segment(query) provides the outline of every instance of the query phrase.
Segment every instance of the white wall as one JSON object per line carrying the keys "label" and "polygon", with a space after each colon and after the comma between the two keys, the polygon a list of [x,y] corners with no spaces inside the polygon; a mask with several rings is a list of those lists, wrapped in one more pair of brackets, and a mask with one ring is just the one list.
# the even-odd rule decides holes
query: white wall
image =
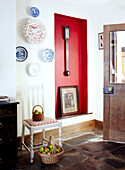
{"label": "white wall", "polygon": [[10,99],[16,99],[16,56],[15,52],[16,42],[16,33],[15,35],[16,29],[16,1],[14,0],[13,1],[7,0],[0,0],[0,95],[5,95],[9,96]]}
{"label": "white wall", "polygon": [[[16,93],[16,86],[17,88],[17,94],[21,90],[22,86],[29,85],[44,84],[45,104],[44,108],[46,116],[55,117],[55,89],[54,81],[55,83],[54,72],[54,61],[51,63],[45,63],[41,61],[41,51],[46,48],[50,48],[54,51],[54,13],[58,13],[66,15],[80,18],[87,19],[88,23],[88,111],[93,113],[93,115],[83,116],[63,120],[63,126],[77,123],[95,118],[99,120],[103,120],[103,50],[98,50],[98,33],[103,31],[103,25],[108,24],[112,24],[123,23],[125,22],[124,17],[125,19],[124,8],[125,8],[124,1],[120,2],[116,1],[114,3],[101,6],[95,5],[91,8],[69,3],[66,5],[65,1],[49,0],[44,1],[40,0],[35,1],[31,0],[26,1],[19,0],[15,1],[3,0],[5,1],[0,0],[0,18],[1,23],[0,32],[0,39],[1,37],[0,45],[1,49],[0,58],[0,95],[8,95],[11,99],[15,99]],[[28,13],[28,6],[34,6],[38,7],[40,11],[40,16],[37,18],[45,25],[47,32],[47,36],[45,40],[41,44],[37,45],[29,44],[24,38],[22,32],[22,28],[26,20],[31,17]],[[15,58],[15,47],[20,45],[26,47],[29,53],[28,59],[22,63],[16,63]],[[26,73],[27,65],[32,62],[38,62],[40,66],[40,75],[37,77],[31,77]],[[17,122],[21,124],[23,122]]]}
{"label": "white wall", "polygon": [[98,33],[103,32],[103,25],[125,23],[125,15],[124,11],[125,7],[125,1],[119,0],[121,1],[113,1],[113,3],[109,3],[98,6],[98,5],[93,7],[94,13],[93,23],[94,22],[93,28],[94,26],[93,43],[94,51],[93,55],[96,61],[95,64],[95,78],[96,82],[95,93],[95,99],[96,103],[95,108],[95,115],[97,120],[103,120],[103,73],[103,60],[104,62],[103,50],[98,50]]}
{"label": "white wall", "polygon": [[[17,23],[16,21],[17,27],[17,41],[16,46],[22,45],[23,46],[28,50],[29,55],[27,60],[21,63],[17,62],[16,64],[17,68],[17,91],[19,92],[21,88],[25,85],[34,85],[43,84],[44,90],[44,97],[45,102],[44,106],[45,116],[49,116],[55,118],[55,76],[54,61],[51,63],[46,63],[41,61],[42,55],[41,51],[46,48],[51,48],[54,52],[54,13],[57,13],[84,19],[87,19],[88,23],[88,38],[89,40],[92,35],[93,31],[91,28],[93,23],[91,9],[89,8],[84,8],[78,5],[74,5],[70,3],[65,4],[65,1],[52,0],[54,1],[48,0],[44,1],[38,0],[34,2],[33,0],[24,1],[20,0],[17,0]],[[33,18],[29,15],[28,11],[28,7],[31,6],[37,6],[40,11],[40,15],[37,19],[39,20],[45,25],[47,33],[46,39],[40,44],[31,44],[26,41],[23,36],[22,31],[23,26],[25,22],[28,18]],[[81,122],[93,119],[95,118],[95,99],[94,101],[95,95],[94,89],[95,85],[94,74],[95,73],[94,69],[94,65],[91,63],[95,62],[95,60],[92,53],[92,59],[89,58],[89,69],[90,69],[89,73],[90,77],[89,82],[93,81],[93,84],[92,89],[89,84],[89,112],[93,112],[93,114],[91,115],[82,116],[63,120],[60,120],[63,122],[63,126],[64,126]],[[40,75],[37,77],[32,77],[27,74],[26,69],[29,63],[30,63],[33,62],[39,63],[40,67]],[[92,42],[88,40],[88,45],[89,57],[90,57],[93,50],[92,43]],[[90,70],[92,69],[93,71]]]}

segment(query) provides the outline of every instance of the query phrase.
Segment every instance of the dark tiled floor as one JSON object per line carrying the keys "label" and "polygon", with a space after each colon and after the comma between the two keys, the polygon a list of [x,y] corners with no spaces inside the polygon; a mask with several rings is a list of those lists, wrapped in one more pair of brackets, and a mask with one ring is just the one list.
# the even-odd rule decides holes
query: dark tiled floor
{"label": "dark tiled floor", "polygon": [[40,157],[36,151],[35,154],[34,162],[32,165],[30,164],[29,153],[26,151],[18,151],[18,162],[19,166],[18,169],[21,170],[73,170],[114,170],[118,169],[121,170],[125,170],[125,144],[121,144],[110,142],[104,142],[102,139],[102,131],[96,130],[94,130],[90,131],[84,132],[70,136],[63,138],[63,147],[65,151],[63,155],[61,161],[56,164],[47,165],[42,163]]}

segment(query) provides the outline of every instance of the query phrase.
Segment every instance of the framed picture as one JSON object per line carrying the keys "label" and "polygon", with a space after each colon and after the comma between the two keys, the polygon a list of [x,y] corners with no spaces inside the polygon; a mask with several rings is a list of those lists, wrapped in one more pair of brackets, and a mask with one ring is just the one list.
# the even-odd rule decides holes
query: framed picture
{"label": "framed picture", "polygon": [[79,93],[78,86],[61,86],[60,88],[59,86],[60,95],[61,111],[62,116],[70,115],[73,114],[80,113],[79,100]]}
{"label": "framed picture", "polygon": [[104,33],[100,33],[98,34],[99,42],[99,50],[104,49]]}

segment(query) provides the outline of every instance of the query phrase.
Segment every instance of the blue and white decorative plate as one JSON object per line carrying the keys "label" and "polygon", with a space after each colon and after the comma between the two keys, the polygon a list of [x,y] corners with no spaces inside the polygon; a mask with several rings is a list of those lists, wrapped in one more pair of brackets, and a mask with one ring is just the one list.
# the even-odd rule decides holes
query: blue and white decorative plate
{"label": "blue and white decorative plate", "polygon": [[18,62],[22,62],[26,60],[28,56],[28,52],[27,51],[24,47],[20,46],[19,46],[17,47],[16,48],[16,59]]}
{"label": "blue and white decorative plate", "polygon": [[39,9],[35,7],[31,7],[30,10],[30,12],[31,16],[35,17],[35,18],[39,16]]}
{"label": "blue and white decorative plate", "polygon": [[54,52],[50,49],[45,49],[43,52],[43,60],[47,62],[51,62],[54,58]]}

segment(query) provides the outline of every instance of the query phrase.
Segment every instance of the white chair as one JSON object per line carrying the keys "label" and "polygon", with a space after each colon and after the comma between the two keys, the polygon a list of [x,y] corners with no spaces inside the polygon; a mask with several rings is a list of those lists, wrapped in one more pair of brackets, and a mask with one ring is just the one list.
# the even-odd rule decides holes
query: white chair
{"label": "white chair", "polygon": [[[60,147],[62,147],[61,140],[61,132],[62,122],[60,122],[55,119],[50,118],[45,116],[43,121],[33,121],[31,115],[32,117],[32,110],[33,106],[37,104],[41,105],[35,96],[38,96],[38,99],[40,99],[39,94],[40,96],[40,89],[37,87],[31,87],[29,88],[25,88],[23,91],[22,95],[24,98],[23,109],[22,109],[24,112],[23,118],[24,117],[23,121],[22,130],[22,146],[25,147],[30,154],[30,163],[33,163],[34,153],[34,149],[39,148],[40,146],[39,144],[36,148],[33,144],[33,135],[35,131],[39,131],[41,130],[43,134],[42,136],[43,136],[41,140],[41,144],[44,145],[44,141],[48,141],[49,140],[45,139],[45,130],[49,128],[49,129],[54,127],[58,127],[59,129],[59,143]],[[26,144],[24,139],[25,135],[25,128],[27,128],[29,130],[30,134],[30,145],[29,148]],[[41,90],[41,92],[41,98],[43,98],[42,96],[43,94]],[[29,111],[30,111],[31,114],[29,114]],[[33,100],[35,99],[36,101]],[[35,95],[34,93],[35,91]],[[30,99],[29,97],[30,95]],[[26,97],[26,101],[25,99]],[[27,110],[28,112],[26,112]],[[25,108],[26,107],[28,108]]]}

